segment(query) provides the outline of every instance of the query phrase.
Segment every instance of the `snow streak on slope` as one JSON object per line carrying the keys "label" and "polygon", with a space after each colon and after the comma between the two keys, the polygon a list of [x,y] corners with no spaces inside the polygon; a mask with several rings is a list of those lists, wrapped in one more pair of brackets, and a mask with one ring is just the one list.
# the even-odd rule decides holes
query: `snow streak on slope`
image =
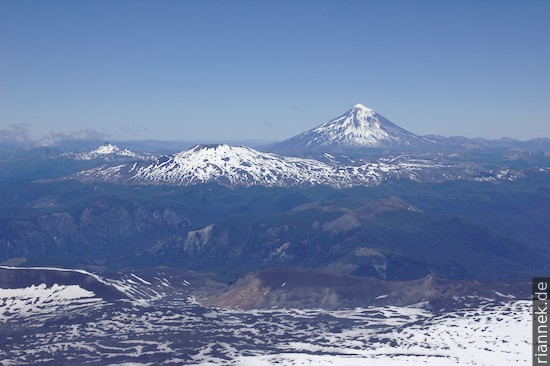
{"label": "snow streak on slope", "polygon": [[124,183],[151,184],[159,183],[181,185],[189,185],[213,182],[229,186],[250,186],[254,185],[271,186],[304,186],[325,184],[337,187],[345,187],[357,185],[375,185],[388,178],[408,177],[414,179],[416,167],[403,168],[399,166],[385,163],[373,163],[356,166],[332,166],[315,160],[281,156],[269,153],[263,153],[244,146],[222,145],[198,145],[188,150],[172,156],[165,156],[152,163],[132,163],[109,167],[98,168],[78,173],[75,178],[86,181],[104,181]]}
{"label": "snow streak on slope", "polygon": [[411,148],[433,143],[429,140],[413,134],[399,127],[371,109],[366,107],[361,104],[357,104],[350,110],[344,114],[311,130],[298,135],[275,146],[274,150],[293,152],[316,151],[320,152],[333,151],[342,151],[348,149],[371,148]]}

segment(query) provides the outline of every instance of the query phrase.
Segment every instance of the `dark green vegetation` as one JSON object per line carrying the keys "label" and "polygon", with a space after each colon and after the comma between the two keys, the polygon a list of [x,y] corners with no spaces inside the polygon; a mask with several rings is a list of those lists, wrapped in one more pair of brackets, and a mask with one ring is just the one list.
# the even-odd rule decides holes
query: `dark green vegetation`
{"label": "dark green vegetation", "polygon": [[188,187],[85,184],[69,181],[46,181],[42,180],[72,172],[78,164],[56,164],[50,161],[28,159],[28,165],[11,161],[0,163],[0,262],[13,258],[26,257],[28,265],[88,266],[98,269],[161,265],[177,266],[200,271],[214,271],[230,281],[248,271],[273,267],[306,267],[362,276],[399,280],[417,279],[432,273],[449,279],[524,280],[534,275],[548,273],[550,255],[550,175],[532,172],[524,178],[513,182],[481,183],[461,181],[434,184],[400,181],[377,187],[339,190],[326,187],[300,188],[228,188],[215,185],[203,185]]}

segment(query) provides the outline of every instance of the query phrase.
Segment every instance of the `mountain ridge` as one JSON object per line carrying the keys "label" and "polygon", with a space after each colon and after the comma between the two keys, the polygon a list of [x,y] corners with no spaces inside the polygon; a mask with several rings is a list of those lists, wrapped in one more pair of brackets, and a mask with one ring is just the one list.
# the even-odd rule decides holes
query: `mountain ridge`
{"label": "mountain ridge", "polygon": [[338,187],[348,187],[358,185],[376,185],[388,178],[397,178],[405,176],[411,179],[415,177],[415,167],[402,167],[383,162],[367,163],[356,166],[342,166],[330,165],[316,160],[285,156],[262,152],[243,146],[232,146],[224,144],[206,145],[199,144],[187,150],[170,156],[166,155],[152,162],[133,162],[107,167],[101,167],[83,171],[71,177],[81,181],[103,181],[124,183],[190,185],[213,182],[229,186],[245,186],[262,185],[268,187],[326,185]]}

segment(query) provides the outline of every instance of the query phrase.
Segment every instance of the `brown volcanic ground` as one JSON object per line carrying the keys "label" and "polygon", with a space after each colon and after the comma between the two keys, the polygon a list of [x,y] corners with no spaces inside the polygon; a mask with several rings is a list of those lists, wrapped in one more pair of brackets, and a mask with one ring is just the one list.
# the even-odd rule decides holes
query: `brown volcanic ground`
{"label": "brown volcanic ground", "polygon": [[498,284],[480,283],[476,281],[453,281],[437,278],[431,275],[421,279],[410,281],[386,281],[304,269],[269,269],[246,274],[225,290],[214,296],[200,300],[206,306],[228,307],[244,309],[267,309],[275,307],[340,309],[345,308],[392,305],[397,306],[404,306],[428,301],[440,303],[460,297],[472,296],[498,300],[527,299],[529,295],[529,284]]}

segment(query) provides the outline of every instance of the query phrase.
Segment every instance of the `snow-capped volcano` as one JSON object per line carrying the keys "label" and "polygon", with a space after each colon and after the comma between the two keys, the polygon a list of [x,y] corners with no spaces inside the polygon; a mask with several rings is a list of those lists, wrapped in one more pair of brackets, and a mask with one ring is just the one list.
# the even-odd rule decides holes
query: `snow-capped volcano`
{"label": "snow-capped volcano", "polygon": [[74,178],[85,181],[104,181],[125,183],[191,185],[213,182],[228,186],[250,186],[254,185],[271,186],[307,186],[323,184],[340,187],[359,185],[374,185],[389,177],[396,177],[408,174],[402,168],[382,163],[376,163],[350,167],[342,167],[330,165],[316,160],[290,157],[260,152],[244,146],[232,146],[224,144],[215,145],[196,145],[190,149],[171,156],[164,156],[153,162],[140,162],[128,163],[111,167],[103,167],[79,172]]}
{"label": "snow-capped volcano", "polygon": [[108,161],[123,160],[141,160],[150,159],[151,157],[147,155],[140,154],[132,151],[128,149],[122,149],[119,147],[110,143],[106,143],[101,145],[95,149],[90,151],[78,153],[69,153],[64,155],[73,159],[78,160],[92,160],[99,159]]}
{"label": "snow-capped volcano", "polygon": [[317,127],[275,145],[274,150],[284,152],[321,152],[342,151],[351,149],[374,148],[413,148],[431,143],[428,139],[416,135],[394,124],[373,110],[361,104],[357,104],[344,114]]}
{"label": "snow-capped volcano", "polygon": [[202,183],[214,181],[230,185],[280,185],[285,182],[300,184],[309,181],[314,184],[322,184],[335,173],[333,168],[318,161],[294,158],[289,158],[267,153],[263,153],[244,146],[232,146],[224,144],[198,145],[190,149],[174,155],[165,161],[161,160],[147,166],[138,168],[133,179],[140,181],[168,181],[180,184],[189,184]]}

